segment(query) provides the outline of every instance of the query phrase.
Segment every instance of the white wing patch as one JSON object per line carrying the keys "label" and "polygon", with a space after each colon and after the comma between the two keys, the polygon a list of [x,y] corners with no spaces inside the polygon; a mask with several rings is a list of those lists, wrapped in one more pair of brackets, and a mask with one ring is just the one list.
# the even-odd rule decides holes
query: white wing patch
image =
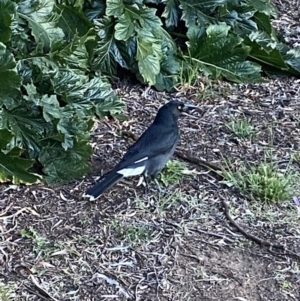
{"label": "white wing patch", "polygon": [[140,167],[135,167],[125,168],[118,171],[116,172],[119,174],[123,175],[125,177],[140,175],[144,172],[145,168],[145,166],[138,166]]}
{"label": "white wing patch", "polygon": [[134,163],[138,163],[144,161],[148,159],[148,157],[145,157],[139,160],[134,162]]}

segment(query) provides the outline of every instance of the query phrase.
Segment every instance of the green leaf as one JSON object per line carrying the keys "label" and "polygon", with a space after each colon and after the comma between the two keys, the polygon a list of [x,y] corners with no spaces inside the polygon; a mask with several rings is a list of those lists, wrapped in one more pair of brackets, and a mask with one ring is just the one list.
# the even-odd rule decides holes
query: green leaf
{"label": "green leaf", "polygon": [[43,48],[45,52],[48,52],[50,49],[51,40],[49,35],[47,31],[42,27],[41,23],[40,23],[33,19],[27,16],[20,13],[19,12],[19,16],[20,16],[28,21],[29,25],[32,30],[32,33],[35,38],[36,43],[41,43],[41,47]]}
{"label": "green leaf", "polygon": [[6,110],[2,110],[0,120],[0,128],[6,129],[10,129],[14,133],[15,139],[15,146],[20,146],[26,150],[31,158],[35,158],[38,153],[39,153],[40,149],[38,141],[42,138],[42,136],[51,131],[51,125],[47,123],[42,117],[39,110],[33,107],[29,108],[25,106],[21,107],[21,106],[10,111]]}
{"label": "green leaf", "polygon": [[80,37],[76,34],[73,37],[69,43],[67,44],[61,41],[56,41],[52,44],[50,56],[64,65],[68,65],[72,69],[80,69],[84,71],[88,68],[90,57],[91,56],[86,46],[89,41],[94,41],[95,39],[94,31],[91,29],[84,35]]}
{"label": "green leaf", "polygon": [[98,0],[94,0],[94,1],[90,3],[90,8],[85,9],[85,11],[84,12],[88,20],[92,22],[93,20],[102,18],[104,16],[105,12],[105,5],[104,1]]}
{"label": "green leaf", "polygon": [[141,60],[140,59],[138,64],[140,72],[144,79],[146,81],[150,84],[148,85],[154,85],[156,82],[156,75],[158,75],[160,71],[160,64],[158,59],[152,55],[148,55],[145,59]]}
{"label": "green leaf", "polygon": [[6,43],[5,42],[9,41],[11,34],[11,28],[10,28],[13,18],[16,13],[16,9],[17,5],[12,1],[8,0],[0,0],[0,42]]}
{"label": "green leaf", "polygon": [[263,13],[266,15],[271,16],[276,18],[277,16],[277,9],[275,5],[269,0],[248,0],[247,6],[253,7],[254,8],[259,12]]}
{"label": "green leaf", "polygon": [[167,28],[178,25],[180,11],[179,8],[179,0],[164,0],[162,1],[165,5],[165,8],[163,13],[162,16],[163,17],[166,19],[166,24]]}
{"label": "green leaf", "polygon": [[251,47],[250,56],[256,60],[262,63],[267,64],[274,67],[282,69],[289,69],[281,53],[277,48],[277,44],[278,44],[276,40],[270,38],[268,34],[264,32],[254,32],[244,39],[244,43]]}
{"label": "green leaf", "polygon": [[27,159],[19,157],[22,155],[23,150],[17,147],[12,148],[14,149],[6,150],[6,147],[14,137],[12,133],[5,129],[0,129],[0,181],[1,182],[11,181],[16,184],[19,183],[35,183],[41,180],[39,176],[27,171],[34,165],[34,160]]}
{"label": "green leaf", "polygon": [[107,0],[106,3],[106,14],[107,16],[111,16],[120,17],[122,14],[124,9],[124,5],[122,0]]}
{"label": "green leaf", "polygon": [[220,23],[219,25],[209,25],[205,33],[201,28],[195,26],[191,27],[187,34],[189,38],[188,49],[189,50],[187,58],[193,61],[200,66],[209,74],[216,78],[222,75],[228,79],[235,82],[248,81],[260,81],[260,66],[245,60],[250,51],[249,47],[242,46],[243,39],[229,33],[230,27],[224,23]]}
{"label": "green leaf", "polygon": [[156,80],[155,88],[160,91],[168,90],[166,91],[172,91],[175,85],[177,84],[180,71],[180,62],[177,56],[177,49],[171,38],[166,34],[165,34],[162,41],[162,49],[163,55],[162,59],[160,63],[161,67],[160,73],[157,75]]}
{"label": "green leaf", "polygon": [[12,109],[17,106],[20,102],[20,94],[21,78],[17,72],[16,67],[16,63],[13,55],[6,51],[6,47],[1,43],[0,44],[0,101],[0,109],[4,104],[7,109]]}
{"label": "green leaf", "polygon": [[48,183],[61,182],[65,182],[70,180],[70,178],[76,179],[81,177],[90,171],[90,168],[86,161],[92,153],[92,149],[90,145],[85,141],[79,142],[75,141],[72,149],[65,150],[61,148],[60,144],[55,144],[51,146],[44,147],[41,151],[39,156],[39,160],[43,166],[43,171],[46,175],[44,180]]}
{"label": "green leaf", "polygon": [[115,27],[115,33],[114,35],[115,39],[120,40],[126,41],[127,40],[133,35],[134,31],[134,24],[131,19],[128,13],[127,12],[120,17],[118,22]]}
{"label": "green leaf", "polygon": [[125,105],[116,97],[109,83],[105,81],[105,78],[98,78],[96,77],[89,81],[83,76],[77,75],[66,69],[61,71],[52,79],[53,86],[57,94],[61,96],[62,100],[68,104],[64,110],[66,112],[75,110],[79,116],[84,116],[81,114],[85,114],[91,117],[88,113],[95,110],[98,115],[105,116],[112,114],[120,114]]}
{"label": "green leaf", "polygon": [[270,17],[269,16],[265,14],[260,12],[256,12],[254,16],[254,19],[256,22],[259,30],[264,31],[268,34],[271,35],[273,32],[272,26],[270,21]]}
{"label": "green leaf", "polygon": [[192,0],[180,0],[180,7],[182,10],[182,19],[186,22],[186,26],[189,27],[193,25],[200,25],[200,27],[205,26],[210,23],[216,21],[216,18],[212,14],[216,9],[218,7],[226,4],[228,0],[208,0],[204,1]]}
{"label": "green leaf", "polygon": [[81,8],[71,6],[69,5],[57,5],[56,8],[58,12],[59,17],[57,22],[57,26],[58,26],[62,29],[64,33],[69,39],[75,36],[76,35],[82,36],[86,35],[88,31],[92,28],[92,23],[88,20],[80,9]]}
{"label": "green leaf", "polygon": [[160,61],[162,57],[161,39],[155,37],[149,30],[143,29],[138,31],[137,48],[137,53],[136,58],[138,61],[138,65],[140,73],[145,81],[150,85],[154,85],[156,77],[160,71]]}
{"label": "green leaf", "polygon": [[287,63],[295,72],[292,72],[295,74],[299,76],[300,74],[300,48],[299,47],[297,48],[288,50],[284,56],[285,59]]}

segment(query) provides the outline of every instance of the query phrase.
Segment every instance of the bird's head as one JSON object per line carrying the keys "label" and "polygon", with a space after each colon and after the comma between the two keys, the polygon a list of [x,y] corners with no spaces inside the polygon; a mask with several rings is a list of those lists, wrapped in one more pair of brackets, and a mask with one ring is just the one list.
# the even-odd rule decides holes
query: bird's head
{"label": "bird's head", "polygon": [[182,114],[180,113],[186,112],[189,110],[197,108],[197,106],[182,102],[177,99],[173,99],[164,105],[160,108],[157,114],[154,122],[157,123],[177,122],[178,117]]}
{"label": "bird's head", "polygon": [[173,99],[164,106],[165,107],[166,107],[170,110],[171,110],[174,115],[178,117],[179,115],[180,117],[181,113],[186,112],[190,110],[198,108],[197,107],[197,106],[187,103],[182,102],[177,99]]}

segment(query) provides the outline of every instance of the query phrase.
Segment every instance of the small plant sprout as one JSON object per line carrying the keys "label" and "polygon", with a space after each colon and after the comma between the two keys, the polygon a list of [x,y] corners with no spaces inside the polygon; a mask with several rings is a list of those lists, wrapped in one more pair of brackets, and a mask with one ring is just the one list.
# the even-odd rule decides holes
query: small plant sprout
{"label": "small plant sprout", "polygon": [[240,190],[243,194],[248,195],[264,202],[271,203],[280,201],[284,201],[291,197],[294,189],[293,185],[296,176],[289,167],[283,174],[278,169],[277,163],[269,162],[264,162],[257,165],[252,164],[248,164],[235,171],[223,171],[224,181],[222,181],[228,185],[233,186]]}
{"label": "small plant sprout", "polygon": [[165,186],[179,184],[181,180],[185,177],[187,178],[192,176],[186,171],[188,170],[186,164],[182,162],[174,160],[170,160],[167,164],[165,169],[163,171],[160,176],[160,180],[162,181]]}
{"label": "small plant sprout", "polygon": [[255,131],[253,125],[252,126],[248,118],[244,117],[242,118],[236,118],[230,119],[232,120],[225,124],[226,126],[236,137],[241,138],[245,138],[249,137],[254,136],[256,132]]}

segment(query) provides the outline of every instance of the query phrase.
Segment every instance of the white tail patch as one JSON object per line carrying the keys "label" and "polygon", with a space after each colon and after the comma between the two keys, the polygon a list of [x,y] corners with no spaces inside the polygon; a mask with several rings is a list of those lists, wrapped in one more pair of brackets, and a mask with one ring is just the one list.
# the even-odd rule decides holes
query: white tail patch
{"label": "white tail patch", "polygon": [[85,198],[89,198],[90,201],[93,201],[97,199],[93,196],[88,194],[83,194],[82,197]]}
{"label": "white tail patch", "polygon": [[145,168],[145,166],[138,166],[140,167],[135,167],[125,168],[118,171],[116,172],[119,174],[123,175],[125,177],[140,175],[144,172]]}

